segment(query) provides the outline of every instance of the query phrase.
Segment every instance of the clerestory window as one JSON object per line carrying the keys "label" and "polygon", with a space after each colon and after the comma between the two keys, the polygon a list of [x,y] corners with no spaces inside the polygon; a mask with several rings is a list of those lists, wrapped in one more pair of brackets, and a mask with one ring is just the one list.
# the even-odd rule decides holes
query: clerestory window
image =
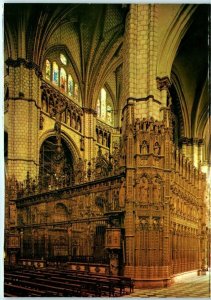
{"label": "clerestory window", "polygon": [[68,58],[62,53],[61,52],[58,58],[57,56],[59,55],[50,55],[52,56],[45,60],[45,78],[58,88],[59,88],[61,92],[65,94],[74,100],[80,103],[80,95],[79,86],[72,73],[73,73],[70,66],[70,63],[68,63]]}

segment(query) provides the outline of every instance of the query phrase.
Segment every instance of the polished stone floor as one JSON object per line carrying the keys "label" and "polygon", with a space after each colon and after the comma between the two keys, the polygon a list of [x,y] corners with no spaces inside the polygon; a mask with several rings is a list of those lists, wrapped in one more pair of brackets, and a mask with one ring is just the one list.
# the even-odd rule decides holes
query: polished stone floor
{"label": "polished stone floor", "polygon": [[211,270],[205,275],[197,276],[196,272],[193,272],[186,274],[181,275],[175,278],[175,283],[171,286],[167,288],[151,289],[135,289],[133,293],[124,297],[133,297],[138,297],[147,298],[151,297],[162,298],[172,298],[170,297],[179,298],[184,298],[188,297],[193,298],[211,298]]}

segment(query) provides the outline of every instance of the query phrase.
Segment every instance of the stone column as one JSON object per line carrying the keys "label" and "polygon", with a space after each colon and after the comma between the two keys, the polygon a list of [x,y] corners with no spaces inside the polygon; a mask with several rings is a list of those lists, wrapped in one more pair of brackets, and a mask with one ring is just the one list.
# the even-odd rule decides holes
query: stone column
{"label": "stone column", "polygon": [[38,173],[38,167],[39,161],[38,152],[38,135],[39,127],[40,105],[40,73],[37,72],[38,67],[28,62],[24,59],[19,59],[15,60],[9,59],[6,62],[9,68],[9,77],[8,122],[8,177],[14,175],[18,181],[22,181],[26,179],[27,170],[29,172],[31,177],[35,177]]}
{"label": "stone column", "polygon": [[95,111],[92,109],[84,108],[84,126],[83,130],[84,140],[84,156],[83,158],[90,162],[91,158],[95,157],[97,153],[97,148],[95,147],[96,139],[96,111]]}

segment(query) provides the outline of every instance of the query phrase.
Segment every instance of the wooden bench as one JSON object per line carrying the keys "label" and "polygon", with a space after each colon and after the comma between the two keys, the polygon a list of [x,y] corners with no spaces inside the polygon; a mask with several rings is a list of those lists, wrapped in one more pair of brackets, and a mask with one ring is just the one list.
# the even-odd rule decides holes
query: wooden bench
{"label": "wooden bench", "polygon": [[74,290],[70,288],[64,288],[53,285],[50,284],[50,280],[48,284],[35,282],[26,281],[22,281],[21,285],[26,285],[26,284],[39,289],[45,292],[47,296],[51,296],[53,293],[53,296],[72,296],[74,294]]}
{"label": "wooden bench", "polygon": [[11,293],[4,292],[4,297],[16,297],[16,295],[15,294],[11,294]]}
{"label": "wooden bench", "polygon": [[97,281],[93,278],[89,277],[90,278],[83,278],[82,276],[78,276],[77,278],[71,276],[70,278],[69,276],[63,277],[55,276],[51,278],[51,280],[55,280],[61,282],[65,282],[69,284],[72,283],[81,284],[82,286],[82,292],[85,291],[93,294],[97,297],[100,297],[102,293],[103,294],[108,294],[109,296],[114,295],[114,291],[113,286],[107,279],[105,280],[103,279],[102,281],[101,279]]}
{"label": "wooden bench", "polygon": [[73,292],[75,297],[76,296],[80,296],[81,294],[81,288],[82,288],[81,284],[71,283],[67,283],[54,280],[50,279],[51,280],[47,279],[44,279],[36,278],[35,281],[42,284],[42,283],[45,284],[56,286],[67,289],[71,289]]}
{"label": "wooden bench", "polygon": [[46,296],[46,293],[42,292],[43,291],[38,291],[38,290],[22,286],[13,284],[9,284],[5,283],[4,286],[5,293],[8,293],[17,296],[23,296],[21,297],[32,296],[30,297],[34,296],[38,297],[42,296]]}
{"label": "wooden bench", "polygon": [[30,279],[30,276],[27,275],[13,274],[6,272],[8,273],[4,273],[4,276],[10,276],[10,277],[15,279],[18,280]]}

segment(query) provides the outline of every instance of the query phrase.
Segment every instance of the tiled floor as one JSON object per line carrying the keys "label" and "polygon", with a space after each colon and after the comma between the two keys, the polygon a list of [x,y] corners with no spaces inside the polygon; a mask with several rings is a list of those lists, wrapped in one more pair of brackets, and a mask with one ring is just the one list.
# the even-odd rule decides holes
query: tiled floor
{"label": "tiled floor", "polygon": [[124,297],[138,297],[147,298],[151,297],[166,298],[172,297],[179,298],[184,298],[188,297],[195,298],[211,298],[211,269],[206,275],[198,276],[197,276],[196,272],[194,272],[187,274],[182,275],[176,278],[175,279],[175,283],[171,286],[167,288],[153,289],[135,289],[134,293],[131,294]]}

